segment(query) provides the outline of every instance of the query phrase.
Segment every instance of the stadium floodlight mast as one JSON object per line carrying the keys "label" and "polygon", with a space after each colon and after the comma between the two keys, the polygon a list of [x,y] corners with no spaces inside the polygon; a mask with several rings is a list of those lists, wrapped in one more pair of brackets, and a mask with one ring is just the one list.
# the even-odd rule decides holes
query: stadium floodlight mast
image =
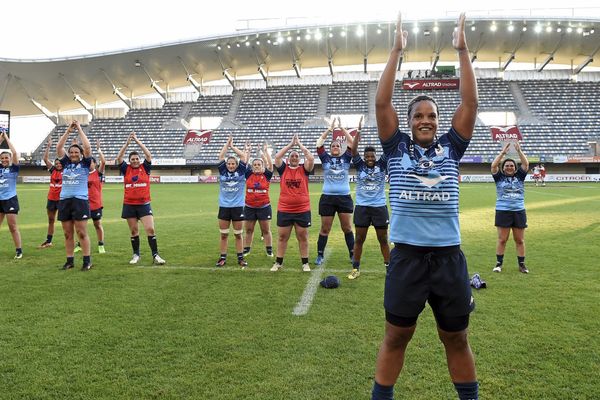
{"label": "stadium floodlight mast", "polygon": [[590,56],[574,70],[574,75],[578,75],[587,65],[594,61],[594,59]]}
{"label": "stadium floodlight mast", "polygon": [[73,94],[73,100],[79,103],[92,117],[93,119],[94,115],[94,108],[88,103],[76,92],[74,88],[66,78],[64,74],[60,73],[59,74],[59,75],[70,89]]}
{"label": "stadium floodlight mast", "polygon": [[186,74],[186,81],[190,83],[199,94],[201,96],[203,96],[202,91],[202,83],[197,82],[186,66],[181,57],[177,56],[179,57],[177,57],[184,70]]}
{"label": "stadium floodlight mast", "polygon": [[166,103],[167,101],[167,95],[166,93],[158,84],[159,81],[153,79],[142,63],[138,60],[137,59],[134,63],[135,67],[142,69],[143,71],[150,81],[150,87],[156,91],[164,100]]}
{"label": "stadium floodlight mast", "polygon": [[120,90],[121,88],[117,87],[109,76],[104,69],[100,69],[101,73],[102,72],[106,79],[112,87],[113,89],[113,94],[117,96],[129,109],[132,108],[132,100],[123,94]]}

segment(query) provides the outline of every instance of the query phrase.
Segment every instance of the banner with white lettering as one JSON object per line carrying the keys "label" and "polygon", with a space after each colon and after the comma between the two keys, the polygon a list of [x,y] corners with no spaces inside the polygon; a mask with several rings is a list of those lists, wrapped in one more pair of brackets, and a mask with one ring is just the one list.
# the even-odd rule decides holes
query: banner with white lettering
{"label": "banner with white lettering", "polygon": [[522,134],[517,126],[512,125],[510,126],[494,126],[490,127],[491,134],[494,141],[519,141],[523,140]]}
{"label": "banner with white lettering", "polygon": [[458,90],[460,81],[458,78],[454,78],[450,79],[404,79],[402,82],[402,89],[405,90]]}
{"label": "banner with white lettering", "polygon": [[212,130],[188,130],[183,142],[184,146],[185,145],[194,143],[205,144],[209,144],[212,137]]}

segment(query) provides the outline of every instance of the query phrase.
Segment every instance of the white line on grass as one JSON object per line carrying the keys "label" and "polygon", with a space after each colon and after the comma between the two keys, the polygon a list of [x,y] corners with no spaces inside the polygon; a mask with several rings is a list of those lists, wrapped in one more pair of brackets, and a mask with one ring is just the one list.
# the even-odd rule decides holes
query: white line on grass
{"label": "white line on grass", "polygon": [[[323,263],[311,272],[311,275],[302,295],[300,299],[294,308],[291,314],[298,316],[306,315],[311,307],[316,291],[319,285],[324,268]],[[330,248],[326,248],[324,255],[326,261],[329,257],[331,252]]]}
{"label": "white line on grass", "polygon": [[[254,268],[249,267],[243,271],[242,269],[237,267],[213,267],[173,265],[163,265],[159,266],[153,265],[137,265],[135,268],[142,270],[154,271],[159,270],[165,271],[170,270],[183,270],[206,271],[221,271],[228,272],[251,273],[263,273],[276,274],[269,270],[270,267]],[[361,275],[368,274],[385,274],[386,272],[383,267],[379,270],[365,270],[361,269]],[[344,269],[322,269],[325,271],[333,273],[338,273],[342,274],[351,272],[351,267]],[[285,269],[276,273],[277,274],[285,274],[286,270]]]}

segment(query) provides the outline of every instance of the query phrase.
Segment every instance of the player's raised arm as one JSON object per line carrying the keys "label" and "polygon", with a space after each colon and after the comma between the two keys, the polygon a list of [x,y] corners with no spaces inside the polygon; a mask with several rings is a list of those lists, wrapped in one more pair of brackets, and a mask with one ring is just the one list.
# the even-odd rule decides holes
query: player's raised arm
{"label": "player's raised arm", "polygon": [[72,122],[67,128],[65,132],[63,134],[59,139],[56,149],[58,159],[59,158],[63,158],[65,155],[65,151],[64,147],[68,139],[71,129],[75,127],[74,122]]}
{"label": "player's raised arm", "polygon": [[507,143],[502,150],[498,155],[493,161],[491,165],[491,173],[494,174],[498,173],[499,169],[499,166],[503,158],[507,153],[511,143]]}
{"label": "player's raised arm", "polygon": [[529,169],[529,162],[526,156],[522,150],[520,145],[517,141],[517,143],[515,143],[515,148],[519,156],[521,165],[520,168],[526,173]]}
{"label": "player's raised arm", "polygon": [[452,119],[452,126],[463,139],[470,140],[472,136],[477,116],[478,100],[477,84],[466,41],[465,28],[465,14],[461,13],[458,20],[458,25],[456,29],[453,33],[453,47],[457,50],[459,58],[460,78],[460,92],[461,102],[456,110]]}
{"label": "player's raised arm", "polygon": [[6,132],[3,132],[2,135],[4,140],[7,144],[8,147],[11,152],[11,161],[13,165],[18,165],[19,163],[19,159],[18,154],[16,150]]}
{"label": "player's raised arm", "polygon": [[53,167],[53,163],[50,162],[49,155],[50,149],[52,145],[52,141],[53,142],[51,137],[49,137],[45,151],[44,150],[43,160],[48,170]]}
{"label": "player's raised arm", "polygon": [[396,25],[396,30],[394,42],[387,63],[379,81],[376,94],[376,116],[378,129],[378,133],[380,140],[385,141],[392,137],[399,125],[397,113],[392,104],[392,97],[394,89],[398,64],[403,51],[407,43],[408,32],[402,30],[402,23],[401,14],[399,13]]}
{"label": "player's raised arm", "polygon": [[312,153],[302,144],[298,136],[298,134],[296,134],[295,138],[295,142],[296,144],[303,153],[305,158],[304,167],[307,172],[311,172],[314,168],[314,157]]}
{"label": "player's raised arm", "polygon": [[283,162],[283,158],[287,153],[295,144],[295,140],[296,136],[294,135],[289,143],[281,149],[276,153],[274,163],[277,168],[281,166]]}
{"label": "player's raised arm", "polygon": [[150,152],[146,146],[138,139],[134,131],[132,134],[132,141],[133,139],[140,148],[141,148],[144,155],[145,159],[148,163],[152,163],[152,156]]}
{"label": "player's raised arm", "polygon": [[122,161],[123,163],[123,158],[128,147],[131,142],[133,132],[132,132],[128,135],[127,139],[122,147],[119,151],[117,155],[116,160],[117,165],[121,165]]}
{"label": "player's raised arm", "polygon": [[79,137],[80,138],[83,150],[83,156],[86,157],[91,157],[92,153],[91,149],[91,145],[79,122],[80,121],[74,121],[76,129],[77,129]]}

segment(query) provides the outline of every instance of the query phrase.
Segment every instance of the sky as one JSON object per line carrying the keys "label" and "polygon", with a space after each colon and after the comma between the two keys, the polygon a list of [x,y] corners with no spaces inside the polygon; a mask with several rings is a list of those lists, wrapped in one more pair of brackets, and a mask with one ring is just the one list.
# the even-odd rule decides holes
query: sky
{"label": "sky", "polygon": [[[235,32],[247,25],[245,21],[252,20],[253,27],[282,26],[286,20],[290,23],[308,19],[334,23],[353,22],[365,20],[396,20],[397,12],[401,10],[405,19],[432,18],[454,15],[463,10],[479,15],[485,14],[504,15],[505,10],[520,10],[524,13],[531,9],[534,15],[540,15],[544,10],[553,15],[570,13],[572,8],[591,8],[584,14],[600,16],[600,8],[595,1],[570,0],[567,8],[564,1],[548,0],[503,0],[501,6],[496,2],[493,7],[484,5],[482,1],[464,0],[459,3],[439,0],[395,2],[388,0],[372,0],[359,2],[310,0],[288,1],[276,0],[212,2],[209,8],[204,5],[208,2],[176,0],[170,0],[163,6],[154,2],[141,2],[108,0],[91,2],[68,0],[55,0],[50,2],[24,1],[10,1],[2,3],[2,45],[0,49],[0,58],[18,59],[53,58],[115,51]],[[44,117],[30,118],[12,118],[11,125],[12,137],[18,151],[25,152],[32,151],[52,128],[51,122]],[[32,140],[34,134],[41,138]]]}

